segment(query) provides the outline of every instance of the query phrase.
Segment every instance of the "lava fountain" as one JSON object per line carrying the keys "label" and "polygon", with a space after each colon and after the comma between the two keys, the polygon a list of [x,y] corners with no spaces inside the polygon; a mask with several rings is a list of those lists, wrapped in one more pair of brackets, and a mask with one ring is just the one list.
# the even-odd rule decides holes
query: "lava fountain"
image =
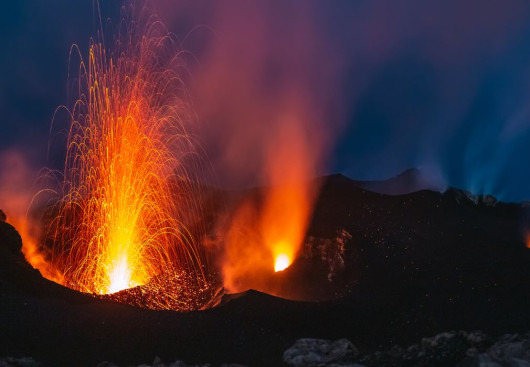
{"label": "lava fountain", "polygon": [[186,69],[174,40],[161,23],[150,17],[127,22],[122,21],[112,48],[106,47],[102,36],[100,41],[90,40],[87,60],[81,58],[78,77],[78,99],[69,111],[70,121],[67,132],[64,171],[60,173],[59,203],[54,206],[46,236],[52,247],[52,262],[62,275],[64,285],[77,290],[97,294],[108,294],[153,282],[167,274],[174,274],[175,269],[191,274],[198,284],[206,281],[202,255],[193,233],[188,230],[185,222],[186,208],[192,206],[190,169],[197,155],[185,126],[193,117],[185,84],[182,76]]}

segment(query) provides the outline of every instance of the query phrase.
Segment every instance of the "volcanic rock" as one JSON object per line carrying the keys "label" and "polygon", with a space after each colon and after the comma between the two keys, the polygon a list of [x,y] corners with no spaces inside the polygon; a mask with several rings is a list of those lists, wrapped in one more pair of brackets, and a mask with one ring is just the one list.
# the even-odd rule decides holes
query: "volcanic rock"
{"label": "volcanic rock", "polygon": [[[501,336],[493,345],[491,338],[481,331],[468,332],[462,331],[442,332],[432,337],[422,338],[421,342],[404,348],[395,345],[387,351],[377,351],[368,355],[345,358],[340,363],[328,362],[322,357],[323,351],[330,348],[329,341],[310,339],[302,339],[284,353],[284,360],[290,365],[299,367],[308,366],[338,366],[351,365],[355,362],[364,364],[371,367],[397,366],[402,367],[428,367],[435,366],[474,367],[530,367],[530,333],[522,335],[516,334],[508,334]],[[287,354],[295,358],[285,359]]]}
{"label": "volcanic rock", "polygon": [[453,198],[458,204],[463,203],[470,202],[478,206],[485,206],[494,207],[499,203],[497,199],[491,195],[475,195],[468,191],[454,188],[449,188],[444,192],[444,196]]}
{"label": "volcanic rock", "polygon": [[36,361],[32,358],[28,357],[15,358],[11,357],[6,357],[4,358],[0,358],[0,367],[40,367],[41,365],[40,363]]}
{"label": "volcanic rock", "polygon": [[329,340],[305,338],[297,340],[294,345],[285,351],[283,357],[284,362],[294,367],[313,367],[344,363],[351,361],[358,356],[358,350],[348,339],[341,339],[333,342]]}
{"label": "volcanic rock", "polygon": [[[378,351],[365,355],[361,355],[349,340],[341,339],[333,342],[329,340],[305,338],[297,340],[294,345],[285,351],[283,356],[284,362],[293,367],[386,367],[390,366],[399,367],[433,367],[437,366],[468,367],[530,367],[530,333],[524,335],[514,334],[507,334],[502,336],[493,344],[492,339],[482,331],[451,331],[440,333],[431,337],[423,337],[420,343],[403,348],[396,345],[385,351]],[[151,364],[143,364],[138,367],[210,367],[210,364],[187,364],[181,360],[166,364],[157,356]],[[107,362],[102,362],[96,367],[118,367],[117,365]],[[223,363],[219,367],[244,367],[243,365]]]}
{"label": "volcanic rock", "polygon": [[26,261],[22,251],[22,241],[21,237],[14,227],[7,223],[0,221],[0,278],[10,278],[17,282],[27,282],[31,278],[37,277],[40,278],[40,273],[32,268]]}
{"label": "volcanic rock", "polygon": [[485,351],[490,339],[482,331],[477,331],[469,333],[464,331],[452,331],[440,333],[432,337],[423,337],[420,343],[404,348],[395,345],[390,349],[386,351],[378,351],[360,358],[360,361],[370,366],[412,366],[416,367],[445,366],[455,366],[467,357],[478,355],[481,351]]}
{"label": "volcanic rock", "polygon": [[3,212],[4,211],[0,209],[0,222],[5,222],[7,218],[6,214]]}
{"label": "volcanic rock", "polygon": [[98,298],[112,300],[138,307],[156,310],[169,310],[185,312],[208,309],[215,306],[220,302],[222,295],[222,287],[216,287],[213,281],[206,281],[197,276],[182,270],[174,269],[172,271],[153,277],[147,284],[123,290],[115,293],[103,295],[93,295]]}
{"label": "volcanic rock", "polygon": [[511,334],[507,334],[502,337],[484,353],[478,354],[474,358],[464,361],[461,365],[461,367],[467,366],[490,367],[501,367],[505,366],[516,367],[530,367],[530,333],[525,335]]}
{"label": "volcanic rock", "polygon": [[0,245],[7,249],[14,255],[20,255],[22,248],[22,241],[21,237],[14,227],[4,221],[0,221]]}

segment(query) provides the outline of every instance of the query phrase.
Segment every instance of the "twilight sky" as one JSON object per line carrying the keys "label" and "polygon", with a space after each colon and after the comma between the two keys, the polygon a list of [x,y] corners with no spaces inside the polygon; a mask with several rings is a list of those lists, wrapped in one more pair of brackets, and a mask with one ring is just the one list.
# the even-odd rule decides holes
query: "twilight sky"
{"label": "twilight sky", "polygon": [[[526,0],[450,0],[446,1],[412,0],[335,0],[331,1],[299,0],[248,1],[240,0],[154,0],[154,7],[169,29],[184,41],[182,46],[195,54],[193,91],[201,123],[201,141],[221,181],[234,186],[255,182],[251,168],[258,158],[253,155],[253,137],[266,135],[270,121],[280,119],[279,111],[303,110],[308,131],[318,132],[323,141],[321,173],[341,172],[355,179],[374,179],[392,176],[408,168],[419,167],[443,182],[479,193],[491,193],[504,200],[530,200],[530,72],[530,3]],[[67,103],[68,57],[71,44],[76,43],[86,55],[89,36],[94,34],[92,0],[26,0],[3,3],[0,13],[0,43],[3,49],[0,64],[0,151],[21,150],[35,167],[57,164],[45,159],[51,120],[57,106]],[[119,11],[118,1],[101,0],[103,17],[116,17]],[[239,157],[237,167],[229,157]],[[295,103],[297,109],[285,108]]]}

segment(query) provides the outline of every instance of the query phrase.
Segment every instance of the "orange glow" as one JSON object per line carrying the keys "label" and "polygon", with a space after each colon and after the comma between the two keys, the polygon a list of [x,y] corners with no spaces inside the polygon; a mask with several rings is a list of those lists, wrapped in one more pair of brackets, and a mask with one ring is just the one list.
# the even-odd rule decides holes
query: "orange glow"
{"label": "orange glow", "polygon": [[302,245],[313,207],[314,199],[318,188],[315,182],[309,182],[315,167],[316,146],[311,146],[304,132],[304,127],[301,121],[290,115],[279,123],[276,131],[272,130],[269,144],[264,149],[265,162],[263,174],[264,181],[271,185],[262,191],[257,198],[245,200],[237,209],[231,221],[226,240],[225,258],[223,264],[224,286],[229,292],[238,292],[253,288],[273,294],[278,294],[270,278],[274,272],[287,268],[296,258]]}
{"label": "orange glow", "polygon": [[64,279],[61,273],[51,265],[49,261],[45,257],[42,251],[37,244],[38,243],[34,235],[32,235],[29,229],[29,221],[23,217],[13,217],[7,221],[14,226],[21,236],[23,245],[22,247],[22,251],[28,263],[34,268],[39,270],[42,276],[57,283],[62,283]]}
{"label": "orange glow", "polygon": [[[31,174],[19,153],[0,151],[0,208],[5,210],[8,222],[15,226],[23,240],[22,250],[28,262],[45,277],[73,289],[147,308],[189,311],[209,307],[216,296],[206,264],[204,252],[197,242],[205,235],[201,194],[197,184],[204,163],[187,131],[197,122],[183,77],[188,75],[177,41],[147,8],[135,13],[132,3],[129,8],[124,6],[120,26],[114,36],[114,47],[106,47],[104,42],[90,40],[88,56],[84,61],[77,46],[73,46],[70,59],[79,56],[78,74],[72,77],[79,84],[75,87],[77,99],[71,108],[61,107],[57,111],[67,110],[68,115],[67,126],[57,134],[66,138],[64,170],[60,172],[48,170],[46,174]],[[40,190],[35,196],[37,189],[33,185],[37,176]],[[28,211],[40,219],[35,224]],[[120,291],[137,286],[144,286],[125,292]],[[106,39],[100,30],[100,40]],[[135,18],[127,23],[128,15]]]}
{"label": "orange glow", "polygon": [[124,39],[116,42],[114,50],[108,50],[100,43],[91,41],[87,63],[81,61],[79,76],[79,98],[70,112],[71,119],[67,137],[67,151],[59,202],[55,207],[56,215],[47,229],[47,236],[53,243],[52,258],[53,266],[62,273],[64,285],[80,291],[101,294],[113,293],[150,282],[156,282],[160,275],[179,269],[195,274],[198,284],[205,280],[203,260],[195,239],[186,227],[184,208],[194,199],[190,193],[191,178],[186,167],[196,154],[184,126],[192,119],[186,89],[180,75],[181,61],[173,40],[160,22],[148,22],[144,28],[131,27]]}
{"label": "orange glow", "polygon": [[35,179],[36,174],[33,173],[20,153],[13,151],[5,151],[0,153],[0,205],[7,215],[7,222],[16,228],[22,239],[22,251],[26,259],[32,266],[40,271],[43,276],[56,282],[61,283],[63,279],[61,274],[50,263],[45,253],[38,245],[39,225],[33,221],[28,217],[26,212],[34,196],[34,189],[31,184]]}
{"label": "orange glow", "polygon": [[285,270],[289,266],[291,262],[288,256],[284,254],[280,254],[276,257],[275,264],[275,272],[281,271]]}

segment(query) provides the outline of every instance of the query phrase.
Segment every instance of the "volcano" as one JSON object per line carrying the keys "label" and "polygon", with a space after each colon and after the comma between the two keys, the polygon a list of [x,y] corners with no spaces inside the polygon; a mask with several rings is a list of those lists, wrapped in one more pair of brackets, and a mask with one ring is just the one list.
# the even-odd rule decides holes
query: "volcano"
{"label": "volcano", "polygon": [[[1,321],[0,355],[18,357],[26,356],[51,366],[63,365],[90,366],[109,360],[121,366],[150,362],[156,356],[168,361],[181,359],[191,363],[215,363],[235,362],[253,366],[282,366],[282,353],[300,338],[350,339],[364,354],[395,345],[408,345],[426,336],[449,330],[483,330],[493,336],[529,330],[530,252],[526,246],[524,221],[528,214],[523,204],[497,202],[488,197],[474,196],[452,187],[443,192],[422,190],[400,195],[389,195],[366,190],[365,186],[340,174],[317,179],[322,188],[300,254],[288,268],[271,274],[265,287],[236,294],[220,294],[215,306],[206,310],[189,312],[157,311],[134,307],[134,302],[118,303],[110,297],[96,297],[61,286],[45,279],[24,260],[20,236],[11,225],[0,221],[0,263]],[[228,203],[258,193],[261,188],[235,194],[212,190]],[[220,206],[211,214],[221,216],[226,208]],[[134,288],[126,294],[143,293]]]}

